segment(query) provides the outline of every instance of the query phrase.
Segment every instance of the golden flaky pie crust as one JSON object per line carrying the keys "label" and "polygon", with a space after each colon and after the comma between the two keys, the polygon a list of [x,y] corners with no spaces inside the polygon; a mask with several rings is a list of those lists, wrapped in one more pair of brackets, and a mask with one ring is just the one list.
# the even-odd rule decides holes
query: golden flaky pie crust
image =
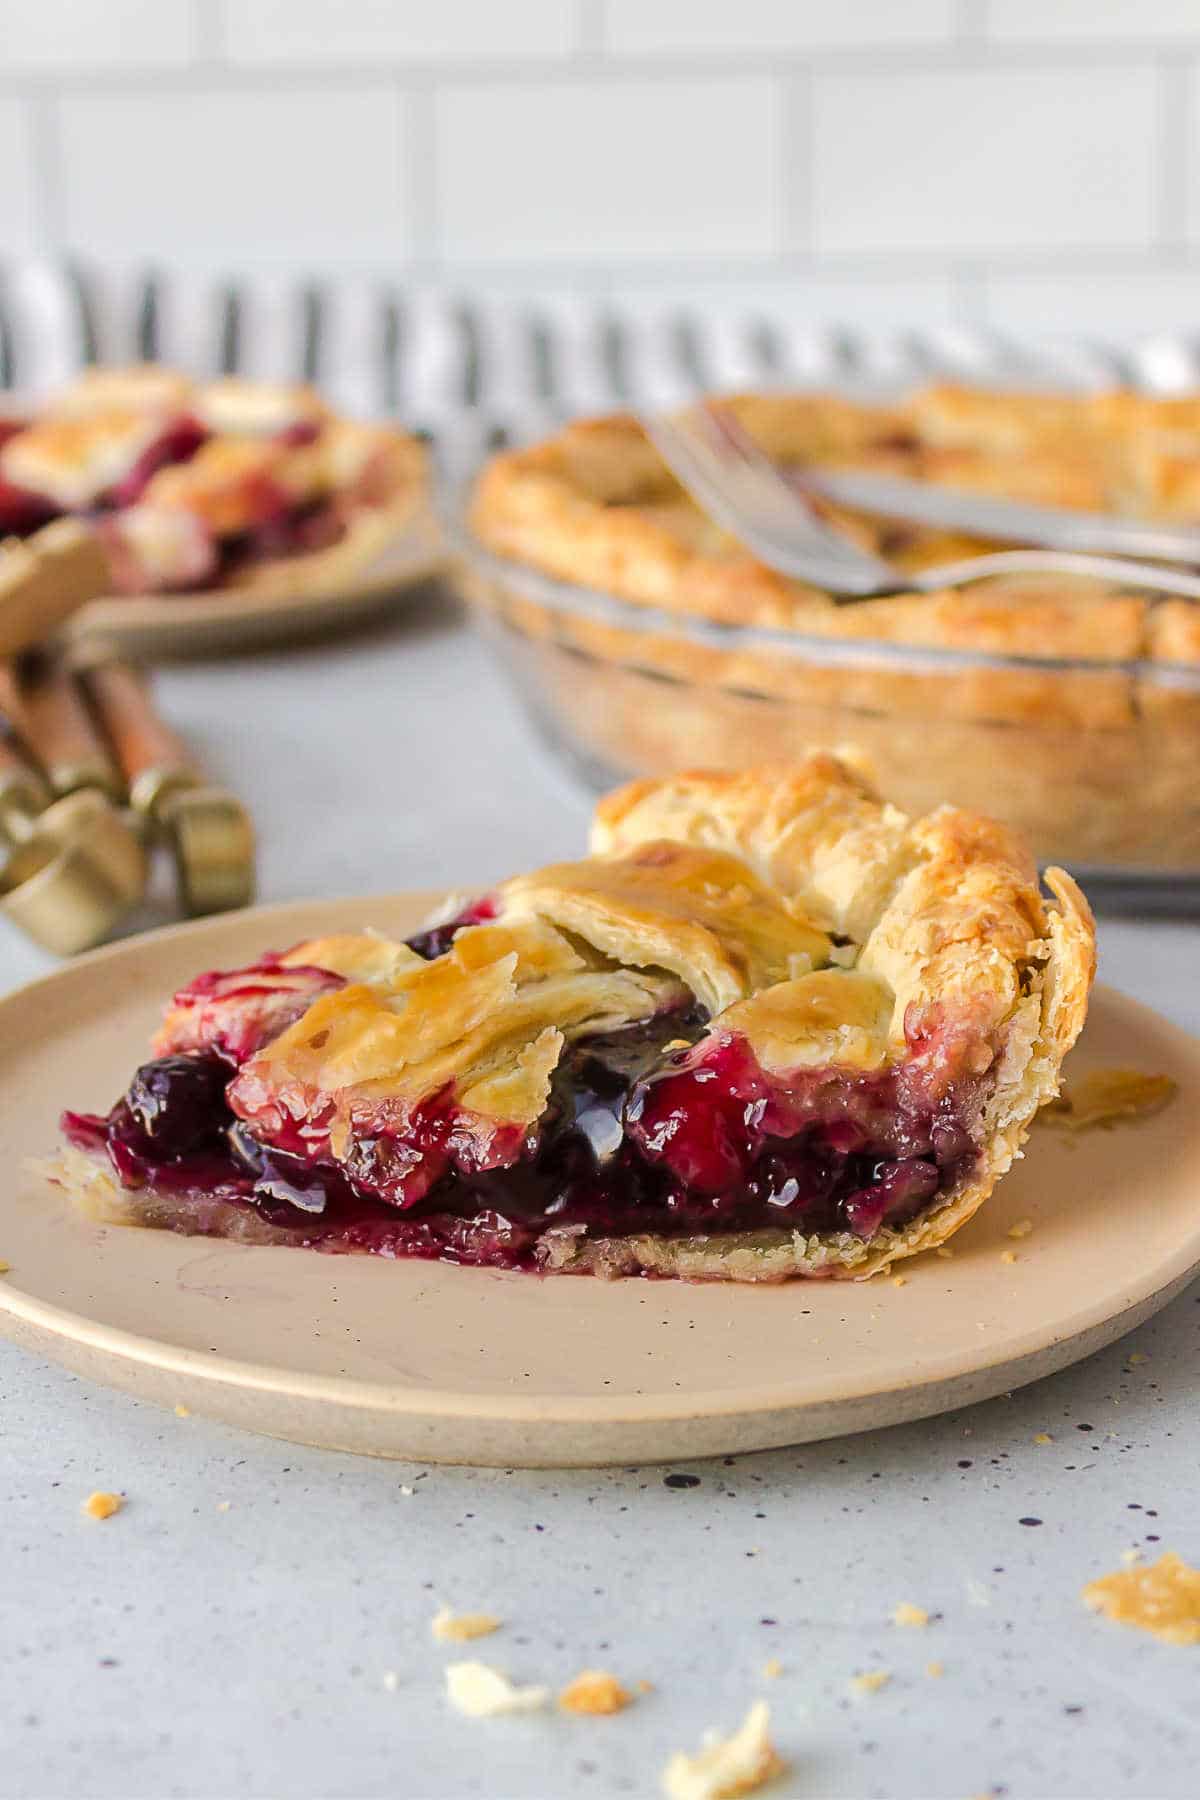
{"label": "golden flaky pie crust", "polygon": [[[779,627],[834,637],[1105,662],[1160,655],[1154,623],[1155,603],[1110,583],[1021,576],[970,589],[846,604],[760,564],[682,491],[632,415],[616,415],[574,422],[549,440],[494,456],[478,479],[470,510],[470,525],[481,542],[502,556],[630,601],[738,624]],[[867,405],[823,394],[733,396],[726,404],[779,462],[888,470],[959,488],[1081,509],[1190,521],[1200,517],[1200,400],[1183,414],[1175,403],[1124,393],[1077,398],[991,394],[941,386],[894,406]],[[840,523],[902,570],[947,561],[983,546],[979,540],[829,510]]]}
{"label": "golden flaky pie crust", "polygon": [[[470,1116],[526,1128],[542,1115],[560,1048],[567,1037],[647,1015],[686,987],[711,1001],[716,1029],[725,1013],[765,1067],[797,1065],[815,1042],[817,1064],[863,1070],[904,1059],[912,1018],[938,1018],[961,1032],[970,1069],[989,1074],[975,1131],[981,1152],[968,1177],[907,1226],[861,1239],[847,1232],[808,1235],[780,1227],[740,1233],[585,1237],[579,1227],[549,1227],[537,1242],[538,1261],[548,1273],[653,1274],[752,1281],[818,1276],[861,1278],[945,1241],[977,1210],[1019,1153],[1037,1109],[1057,1094],[1062,1061],[1083,1026],[1094,968],[1094,925],[1085,899],[1064,870],[1048,869],[1046,901],[1026,847],[1003,825],[948,807],[913,821],[885,802],[850,764],[818,753],[802,764],[632,783],[598,804],[589,860],[512,879],[494,892],[495,919],[459,932],[451,954],[428,964],[383,939],[346,936],[297,946],[289,962],[330,966],[352,984],[322,997],[243,1066],[236,1083],[250,1110],[284,1094],[315,1095],[351,1129],[360,1104],[420,1099],[452,1081]],[[122,1191],[102,1163],[69,1151],[53,1172],[91,1216],[110,1222],[164,1223],[167,1209],[151,1191]],[[227,1206],[216,1219],[225,1234],[265,1243],[281,1235],[259,1215]],[[204,1040],[187,1008],[169,1013],[156,1048],[181,1049]],[[773,1060],[791,1006],[795,1040],[780,1065]],[[398,1013],[388,996],[409,996]]]}

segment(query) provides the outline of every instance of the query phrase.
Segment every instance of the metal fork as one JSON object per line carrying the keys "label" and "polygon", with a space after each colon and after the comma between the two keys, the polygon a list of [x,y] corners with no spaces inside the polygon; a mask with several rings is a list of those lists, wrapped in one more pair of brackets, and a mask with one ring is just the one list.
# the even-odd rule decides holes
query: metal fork
{"label": "metal fork", "polygon": [[806,496],[746,433],[728,409],[704,402],[671,416],[642,417],[643,428],[672,473],[703,510],[770,568],[840,595],[859,598],[902,592],[927,592],[1001,574],[1067,574],[1113,580],[1129,587],[1200,599],[1200,578],[1156,564],[1108,556],[1038,549],[983,553],[909,573],[859,547],[824,521]]}

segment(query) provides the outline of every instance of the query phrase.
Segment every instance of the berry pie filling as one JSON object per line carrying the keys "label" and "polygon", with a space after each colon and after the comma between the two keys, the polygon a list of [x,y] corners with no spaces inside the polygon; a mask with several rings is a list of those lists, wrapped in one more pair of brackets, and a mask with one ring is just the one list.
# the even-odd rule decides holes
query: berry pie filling
{"label": "berry pie filling", "polygon": [[817,754],[799,766],[635,782],[599,805],[590,857],[517,876],[400,942],[370,931],[316,937],[239,969],[210,970],[176,992],[146,1060],[108,1114],[65,1113],[63,1155],[45,1170],[92,1220],[334,1252],[432,1258],[517,1270],[757,1281],[804,1277],[862,1278],[944,1240],[973,1214],[1018,1153],[1035,1111],[1056,1092],[1062,1058],[1082,1026],[1094,961],[1094,928],[1084,900],[1063,870],[1046,871],[1054,902],[1043,900],[1032,860],[1003,826],[946,807],[915,823],[886,805],[847,763]]}
{"label": "berry pie filling", "polygon": [[[177,1230],[388,1256],[436,1257],[509,1268],[538,1268],[546,1233],[594,1237],[742,1233],[783,1226],[805,1235],[839,1233],[863,1240],[912,1220],[973,1171],[992,1053],[960,1019],[910,1007],[901,1055],[883,1062],[767,1067],[752,1038],[762,995],[717,1017],[669,976],[661,979],[665,1000],[635,1022],[570,1038],[556,1050],[536,1119],[506,1119],[474,1110],[459,1077],[412,1096],[365,1083],[347,1110],[336,1089],[315,1088],[302,1061],[275,1069],[270,1048],[307,1031],[306,1055],[320,1055],[353,991],[347,975],[309,960],[320,948],[308,944],[237,971],[210,971],[178,992],[157,1043],[163,1053],[138,1069],[127,1091],[106,1116],[65,1113],[62,1131],[73,1148],[106,1160],[122,1190],[154,1194],[154,1221]],[[396,954],[405,978],[470,952],[473,929],[493,922],[498,902],[489,896],[396,947],[377,940],[380,969]],[[861,1009],[862,978],[835,966],[768,990],[770,998],[803,984],[807,1007],[853,1019]]]}

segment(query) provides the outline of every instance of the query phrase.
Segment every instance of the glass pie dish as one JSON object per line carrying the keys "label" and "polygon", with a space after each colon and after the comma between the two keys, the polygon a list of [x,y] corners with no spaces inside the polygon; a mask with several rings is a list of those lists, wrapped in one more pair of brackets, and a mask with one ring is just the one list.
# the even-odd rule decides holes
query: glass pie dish
{"label": "glass pie dish", "polygon": [[[1200,741],[1200,605],[1073,576],[1007,576],[936,594],[841,602],[819,594],[820,606],[792,606],[770,577],[698,515],[683,524],[679,490],[604,499],[604,508],[560,510],[553,550],[543,557],[541,531],[487,488],[497,458],[469,488],[453,496],[447,523],[462,592],[488,632],[540,732],[590,785],[601,789],[624,777],[796,758],[814,747],[859,756],[904,810],[921,813],[944,801],[999,816],[1023,833],[1041,863],[1060,859],[1116,902],[1192,907],[1200,894],[1200,811],[1195,778]],[[661,604],[650,601],[649,556],[630,575],[623,560],[642,548],[627,522],[632,513],[655,553],[692,541],[681,574],[664,581]],[[567,428],[581,462],[596,448],[584,435],[623,432],[636,453],[634,421],[614,418]],[[578,540],[580,568],[595,572],[610,517],[619,525],[602,549],[615,578],[605,584],[563,578]],[[908,548],[937,556],[947,561],[944,544]]]}

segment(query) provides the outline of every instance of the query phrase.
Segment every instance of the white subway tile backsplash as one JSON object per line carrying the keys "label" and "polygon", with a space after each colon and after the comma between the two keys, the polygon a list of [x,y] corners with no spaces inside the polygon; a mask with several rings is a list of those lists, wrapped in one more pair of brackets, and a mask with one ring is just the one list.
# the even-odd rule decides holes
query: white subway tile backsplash
{"label": "white subway tile backsplash", "polygon": [[933,43],[952,36],[957,16],[955,0],[807,0],[687,0],[605,0],[605,48],[621,53],[718,52],[760,52]]}
{"label": "white subway tile backsplash", "polygon": [[0,0],[0,50],[5,71],[106,68],[142,69],[186,64],[195,53],[196,0]]}
{"label": "white subway tile backsplash", "polygon": [[0,254],[7,256],[26,253],[38,245],[39,225],[31,120],[27,103],[15,98],[0,99],[0,221]]}
{"label": "white subway tile backsplash", "polygon": [[986,0],[986,31],[996,40],[1042,42],[1138,42],[1191,37],[1200,42],[1200,9],[1195,0]]}
{"label": "white subway tile backsplash", "polygon": [[949,256],[1028,250],[1060,253],[1074,248],[1149,247],[1156,236],[1158,79],[1152,66],[1114,67],[866,72],[819,74],[814,89],[813,231],[816,249],[827,252],[940,252]]}
{"label": "white subway tile backsplash", "polygon": [[569,261],[770,256],[778,247],[778,98],[775,83],[765,76],[705,80],[562,82],[495,86],[479,84],[446,87],[436,95],[437,218],[440,253],[453,262]]}
{"label": "white subway tile backsplash", "polygon": [[1184,187],[1186,214],[1185,234],[1193,244],[1200,240],[1200,64],[1194,64],[1187,73],[1186,136],[1183,148],[1183,168],[1180,172]]}
{"label": "white subway tile backsplash", "polygon": [[146,264],[332,266],[344,263],[395,263],[409,249],[401,148],[402,99],[387,87],[367,86],[353,92],[329,89],[66,95],[59,104],[67,239],[75,249],[97,256]]}
{"label": "white subway tile backsplash", "polygon": [[577,0],[406,0],[234,0],[226,14],[225,41],[231,61],[247,64],[369,62],[475,57],[564,56],[573,48],[577,33]]}
{"label": "white subway tile backsplash", "polygon": [[[254,353],[292,368],[307,338],[293,278],[300,271],[325,287],[332,378],[367,396],[383,351],[377,291],[381,271],[413,306],[413,284],[456,285],[475,302],[574,291],[584,343],[613,306],[669,341],[681,310],[721,320],[722,368],[731,381],[762,352],[743,332],[756,304],[784,330],[790,372],[820,365],[829,329],[854,329],[911,328],[1114,335],[1194,329],[1192,262],[1200,269],[1200,0],[0,0],[0,256],[8,258],[9,322],[36,363],[30,325],[50,286],[36,271],[18,294],[20,257],[78,255],[102,272],[91,289],[99,347],[107,354],[153,330],[127,277],[145,266],[192,271],[192,286],[164,281],[156,331],[164,354],[186,344],[206,367],[230,353],[227,277],[256,272],[244,322]],[[488,343],[524,387],[527,332]],[[365,284],[352,302],[341,299],[355,270]]]}

